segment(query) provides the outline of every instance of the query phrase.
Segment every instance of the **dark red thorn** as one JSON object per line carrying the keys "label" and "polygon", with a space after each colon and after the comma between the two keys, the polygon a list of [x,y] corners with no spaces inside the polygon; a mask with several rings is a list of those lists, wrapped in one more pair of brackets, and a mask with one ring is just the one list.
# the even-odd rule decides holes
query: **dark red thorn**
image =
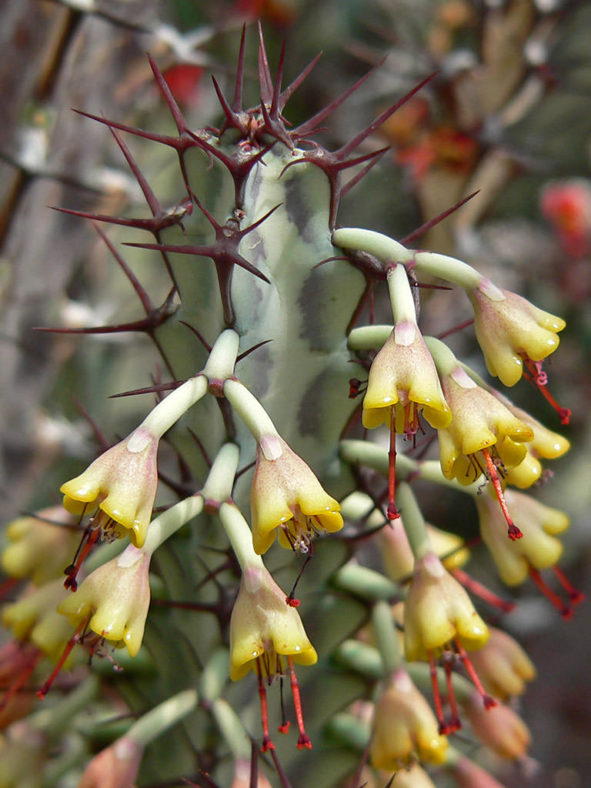
{"label": "dark red thorn", "polygon": [[258,63],[258,67],[260,90],[262,100],[266,103],[270,103],[273,93],[273,85],[266,51],[261,23],[259,20],[258,25],[259,42]]}
{"label": "dark red thorn", "polygon": [[125,218],[61,208],[52,206],[53,209],[67,214],[100,222],[129,227],[148,231],[155,235],[161,231],[171,226],[180,224],[183,218],[189,212],[185,209],[180,211],[173,211],[169,213],[163,213],[158,216],[146,219],[138,218]]}
{"label": "dark red thorn", "polygon": [[155,78],[159,88],[169,108],[180,136],[187,131],[188,127],[185,119],[171,91],[169,86],[160,70],[151,56],[147,54],[148,59]]}
{"label": "dark red thorn", "polygon": [[195,335],[206,350],[209,354],[211,352],[212,346],[208,344],[200,332],[192,325],[186,321],[180,320],[179,322],[184,325]]}
{"label": "dark red thorn", "polygon": [[237,363],[261,347],[273,341],[272,339],[267,339],[269,340],[264,340],[256,344],[250,348],[238,355],[236,359]]}
{"label": "dark red thorn", "polygon": [[0,712],[7,706],[12,699],[26,683],[34,671],[42,656],[42,652],[34,647],[30,649],[25,645],[20,652],[23,656],[24,666],[19,672],[14,680],[7,689],[0,703]]}
{"label": "dark red thorn", "polygon": [[294,149],[294,143],[291,137],[285,128],[281,120],[276,119],[270,114],[264,101],[261,100],[260,106],[264,121],[264,131],[283,143],[292,150]]}
{"label": "dark red thorn", "polygon": [[320,51],[313,59],[280,95],[279,104],[279,109],[283,110],[292,95],[308,76],[322,55]]}
{"label": "dark red thorn", "polygon": [[247,136],[247,128],[245,123],[241,120],[240,115],[231,108],[224,95],[214,75],[211,75],[212,82],[219,102],[226,118],[226,124],[224,128],[231,127],[238,129],[242,136]]}
{"label": "dark red thorn", "polygon": [[122,138],[114,128],[110,126],[110,130],[121,150],[134,176],[144,195],[153,216],[158,216],[162,214],[163,210],[157,198],[124,142]]}
{"label": "dark red thorn", "polygon": [[102,117],[76,109],[72,110],[83,116],[96,121],[112,129],[114,128],[148,140],[156,142],[173,148],[179,152],[183,152],[189,148],[198,146],[201,141],[196,135],[192,134],[175,137],[148,132],[138,128],[106,119]]}
{"label": "dark red thorn", "polygon": [[177,381],[173,381],[155,384],[148,387],[127,391],[109,395],[109,398],[119,398],[150,393],[160,393],[160,392],[173,390],[179,387],[185,381],[181,380]]}
{"label": "dark red thorn", "polygon": [[101,453],[107,450],[111,445],[98,425],[78,399],[73,398],[74,405],[83,418],[88,424],[92,431]]}
{"label": "dark red thorn", "polygon": [[409,100],[427,84],[437,76],[439,72],[434,72],[420,82],[400,99],[387,109],[376,117],[363,131],[359,133],[348,143],[335,153],[341,158],[345,158],[354,150],[370,135],[374,132],[395,112]]}
{"label": "dark red thorn", "polygon": [[273,120],[279,119],[280,115],[280,109],[281,85],[283,76],[285,61],[286,42],[284,38],[281,45],[281,47],[276,77],[275,80],[270,109],[270,115]]}
{"label": "dark red thorn", "polygon": [[221,253],[223,255],[225,264],[238,265],[268,284],[270,284],[270,280],[260,271],[256,268],[244,258],[236,252],[224,251],[222,252],[214,246],[197,246],[162,244],[153,244],[131,243],[128,242],[123,245],[138,248],[175,253],[209,257],[215,262],[220,260]]}
{"label": "dark red thorn", "polygon": [[292,134],[293,140],[300,140],[318,130],[318,126],[338,108],[370,78],[377,69],[383,65],[384,61],[383,59],[376,67],[370,70],[339,96],[319,111],[309,119],[293,130]]}
{"label": "dark red thorn", "polygon": [[241,37],[237,65],[234,91],[232,108],[233,112],[238,113],[242,111],[244,71],[245,55],[245,42],[246,26],[245,23],[242,27]]}
{"label": "dark red thorn", "polygon": [[438,339],[442,339],[467,327],[474,323],[474,318],[465,321],[441,333],[436,335]]}
{"label": "dark red thorn", "polygon": [[424,234],[460,208],[466,203],[478,194],[480,190],[476,190],[452,206],[421,225],[409,234],[400,240],[401,244],[407,245],[412,241]]}
{"label": "dark red thorn", "polygon": [[341,199],[353,189],[373,168],[382,158],[386,152],[390,151],[390,145],[373,152],[368,159],[368,164],[344,185],[340,187],[339,194],[339,199]]}

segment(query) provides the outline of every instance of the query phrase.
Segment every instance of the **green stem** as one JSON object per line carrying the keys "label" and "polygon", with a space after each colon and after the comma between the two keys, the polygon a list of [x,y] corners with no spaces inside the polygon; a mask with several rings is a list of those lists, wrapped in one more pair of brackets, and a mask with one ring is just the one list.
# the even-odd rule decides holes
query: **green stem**
{"label": "green stem", "polygon": [[347,344],[349,349],[354,351],[373,350],[377,350],[382,347],[394,329],[393,325],[373,325],[369,326],[365,326],[353,329],[348,335]]}
{"label": "green stem", "polygon": [[198,700],[196,689],[189,689],[181,692],[160,704],[144,715],[130,727],[124,737],[130,739],[143,748],[170,727],[178,722],[195,708]]}
{"label": "green stem", "polygon": [[338,588],[349,592],[359,597],[373,601],[379,600],[392,601],[400,597],[401,593],[399,586],[377,571],[350,562],[337,570],[332,577],[332,583]]}
{"label": "green stem", "polygon": [[219,503],[230,499],[237,469],[239,457],[239,449],[237,445],[233,443],[226,443],[220,448],[213,463],[201,492],[203,498],[207,501],[211,501]]}
{"label": "green stem", "polygon": [[227,329],[220,334],[211,351],[205,366],[202,372],[208,379],[210,383],[216,381],[221,382],[233,376],[239,347],[239,335],[232,329]]}
{"label": "green stem", "polygon": [[211,705],[211,711],[218,727],[235,760],[250,760],[251,752],[251,744],[248,736],[240,719],[228,702],[221,698],[216,698]]}
{"label": "green stem", "polygon": [[409,484],[403,481],[398,487],[397,492],[397,501],[406,533],[411,549],[416,560],[420,560],[428,553],[432,552],[432,548],[424,519],[413,492]]}
{"label": "green stem", "polygon": [[35,729],[46,733],[50,736],[54,735],[61,736],[65,727],[69,724],[74,716],[79,712],[88,707],[98,694],[99,688],[99,679],[92,675],[87,678],[74,690],[53,706],[39,710],[29,717],[29,722]]}
{"label": "green stem", "polygon": [[402,660],[397,633],[393,620],[390,605],[384,601],[379,601],[374,604],[372,611],[372,621],[377,641],[378,648],[386,673],[391,675],[401,666]]}
{"label": "green stem", "polygon": [[428,251],[418,251],[414,253],[413,260],[416,271],[421,274],[427,274],[437,277],[466,289],[471,289],[479,286],[484,278],[478,271],[471,266],[453,257]]}
{"label": "green stem", "polygon": [[136,432],[142,428],[146,430],[155,438],[159,438],[163,435],[200,399],[206,394],[208,387],[208,381],[206,376],[201,373],[196,376],[185,381],[182,385],[175,389],[158,404],[144,420]]}
{"label": "green stem", "polygon": [[272,421],[263,407],[253,394],[238,380],[229,379],[224,382],[224,394],[245,425],[259,444],[265,436],[271,436],[278,438],[279,434]]}
{"label": "green stem", "polygon": [[243,572],[248,567],[255,567],[260,569],[264,569],[264,565],[260,556],[255,553],[253,546],[251,529],[236,504],[225,502],[221,504],[219,511],[219,516],[228,538]]}
{"label": "green stem", "polygon": [[375,256],[387,265],[394,263],[404,263],[412,261],[414,253],[395,240],[378,232],[359,228],[341,228],[333,231],[332,241],[335,246],[350,250],[365,251]]}
{"label": "green stem", "polygon": [[179,502],[158,516],[151,522],[145,542],[140,551],[151,556],[159,546],[190,520],[200,514],[203,509],[204,502],[202,496],[198,494],[189,497]]}
{"label": "green stem", "polygon": [[396,265],[387,272],[387,282],[395,325],[404,322],[408,322],[416,325],[417,319],[414,299],[406,270],[403,265]]}

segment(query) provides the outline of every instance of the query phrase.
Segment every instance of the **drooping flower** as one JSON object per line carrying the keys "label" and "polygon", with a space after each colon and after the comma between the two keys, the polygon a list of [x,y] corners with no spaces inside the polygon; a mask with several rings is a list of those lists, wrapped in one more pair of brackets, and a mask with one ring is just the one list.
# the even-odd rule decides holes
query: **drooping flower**
{"label": "drooping flower", "polygon": [[[495,704],[494,699],[486,693],[470,660],[466,651],[480,648],[487,642],[489,635],[488,627],[475,610],[467,593],[457,580],[446,570],[440,560],[432,551],[417,560],[404,607],[404,650],[407,661],[424,660],[430,663],[435,707],[440,733],[449,733],[461,727],[451,679],[451,665],[455,654],[457,654],[480,694],[485,707],[489,708]],[[452,716],[447,722],[444,716],[435,664],[438,657],[443,657]]]}
{"label": "drooping flower", "polygon": [[[435,784],[424,769],[417,763],[413,763],[405,768],[396,771],[394,782],[392,782],[392,788],[422,788],[436,788]],[[392,781],[392,773],[382,773],[383,780],[378,785],[387,785],[388,781]]]}
{"label": "drooping flower", "polygon": [[147,428],[139,427],[125,439],[112,447],[100,456],[80,475],[62,485],[61,491],[64,495],[63,505],[68,511],[78,515],[96,510],[93,526],[102,529],[103,535],[121,537],[129,533],[132,542],[139,548],[144,543],[152,512],[158,480],[157,469],[157,454],[159,441]]}
{"label": "drooping flower", "polygon": [[474,308],[476,336],[485,357],[486,364],[490,374],[499,377],[504,385],[511,386],[518,382],[523,373],[524,359],[539,362],[555,351],[559,344],[558,334],[566,325],[564,320],[538,308],[522,297],[514,293],[496,288],[487,289],[485,279],[483,284],[467,292]]}
{"label": "drooping flower", "polygon": [[376,705],[370,748],[371,763],[374,768],[392,771],[402,768],[416,759],[436,764],[444,763],[448,744],[446,737],[439,733],[437,721],[423,694],[416,688],[405,669],[398,669],[392,676]]}
{"label": "drooping flower", "polygon": [[452,411],[452,420],[448,429],[439,429],[440,461],[444,476],[449,479],[456,478],[461,484],[469,484],[475,481],[484,473],[490,475],[490,461],[492,451],[494,465],[501,463],[504,468],[511,468],[517,465],[524,459],[526,452],[524,443],[533,439],[533,429],[514,415],[490,393],[476,384],[461,367],[457,366],[451,373],[442,377],[443,390]]}
{"label": "drooping flower", "polygon": [[125,646],[132,657],[137,655],[142,642],[146,618],[150,602],[150,592],[148,576],[150,556],[130,544],[120,555],[101,566],[85,578],[76,592],[70,594],[59,603],[58,611],[68,618],[75,628],[87,622],[87,626],[100,637],[112,642],[117,647]]}
{"label": "drooping flower", "polygon": [[34,515],[20,517],[10,523],[6,529],[6,535],[9,541],[2,554],[2,566],[9,576],[20,579],[29,578],[37,587],[61,575],[69,562],[79,540],[79,532],[71,526],[76,525],[71,515],[60,506],[55,506],[40,511]]}
{"label": "drooping flower", "polygon": [[416,324],[409,320],[399,322],[372,362],[369,374],[368,384],[363,403],[363,424],[367,429],[390,423],[390,410],[394,407],[396,433],[412,435],[417,432],[420,412],[435,429],[448,426],[451,420],[451,413],[443,394],[433,359]]}
{"label": "drooping flower", "polygon": [[251,491],[251,505],[254,550],[259,554],[265,553],[274,541],[278,529],[279,543],[284,547],[305,553],[309,551],[312,538],[319,532],[336,532],[344,526],[339,503],[325,492],[312,470],[299,456],[294,453],[281,437],[273,435],[263,437],[258,445],[256,466]]}
{"label": "drooping flower", "polygon": [[522,695],[525,691],[527,682],[532,681],[536,675],[535,667],[523,649],[513,637],[499,629],[490,626],[490,637],[487,643],[480,649],[472,654],[472,662],[485,688],[493,695],[503,700],[513,696]]}
{"label": "drooping flower", "polygon": [[505,495],[516,523],[520,528],[523,534],[522,538],[514,541],[506,539],[506,526],[503,516],[495,502],[487,495],[476,496],[476,501],[479,517],[481,535],[491,554],[503,582],[509,585],[519,585],[527,579],[531,566],[538,570],[550,568],[558,562],[563,550],[562,542],[555,537],[568,528],[569,519],[565,513],[547,506],[528,495],[507,489]]}
{"label": "drooping flower", "polygon": [[503,788],[505,787],[489,773],[478,764],[466,756],[460,755],[455,761],[450,764],[450,768],[457,783],[460,788]]}
{"label": "drooping flower", "polygon": [[132,788],[136,781],[144,749],[132,738],[123,736],[95,756],[87,766],[78,784],[78,788]]}
{"label": "drooping flower", "polygon": [[531,738],[528,728],[518,715],[507,705],[498,703],[494,708],[484,709],[478,696],[475,692],[463,707],[474,733],[481,743],[492,750],[500,757],[505,759],[514,760],[525,756],[530,744]]}
{"label": "drooping flower", "polygon": [[[298,748],[311,748],[311,743],[304,729],[299,687],[293,664],[313,665],[319,657],[306,634],[297,610],[287,602],[286,595],[263,566],[245,566],[239,591],[232,613],[230,624],[230,679],[239,680],[252,670],[258,677],[263,727],[263,751],[275,748],[269,734],[266,696],[264,682],[271,683],[274,677],[288,673],[290,678],[299,730]],[[288,725],[284,724],[280,730],[286,732]]]}
{"label": "drooping flower", "polygon": [[404,645],[406,659],[410,661],[419,660],[429,660],[431,656],[438,656],[447,648],[456,641],[469,650],[480,648],[486,643],[489,635],[488,627],[475,610],[468,595],[461,585],[447,572],[440,560],[434,553],[428,553],[425,557],[416,561],[415,568],[405,603],[404,624]]}

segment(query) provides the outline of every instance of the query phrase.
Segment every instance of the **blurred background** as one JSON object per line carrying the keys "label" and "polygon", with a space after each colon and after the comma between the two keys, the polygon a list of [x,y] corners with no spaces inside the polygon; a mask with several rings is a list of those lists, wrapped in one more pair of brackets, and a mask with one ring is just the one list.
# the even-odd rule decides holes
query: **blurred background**
{"label": "blurred background", "polygon": [[[110,214],[146,215],[141,194],[107,128],[73,112],[74,108],[164,134],[175,130],[156,88],[145,52],[155,58],[191,126],[215,125],[220,116],[210,78],[212,71],[229,95],[242,23],[248,22],[247,103],[257,104],[255,19],[261,19],[272,72],[286,38],[286,84],[322,49],[323,57],[288,106],[288,120],[303,121],[373,68],[364,86],[333,114],[322,137],[327,148],[337,148],[422,79],[437,71],[433,80],[363,144],[368,152],[390,144],[391,149],[343,201],[337,223],[376,229],[402,239],[474,191],[479,193],[459,210],[412,241],[412,245],[462,257],[495,281],[569,321],[558,352],[548,365],[552,394],[574,413],[569,427],[561,428],[556,415],[525,381],[510,392],[513,400],[572,441],[571,453],[554,465],[554,477],[539,497],[572,516],[562,565],[573,584],[590,595],[591,429],[589,424],[591,317],[591,4],[585,0],[223,0],[214,3],[191,0],[73,0],[66,2],[7,0],[0,19],[0,99],[3,107],[0,134],[0,474],[4,521],[23,511],[57,502],[59,483],[93,451],[93,421],[111,438],[132,428],[144,406],[136,399],[112,400],[108,395],[149,384],[156,360],[147,338],[42,333],[35,326],[77,328],[137,320],[142,306],[90,223],[52,210],[52,206]],[[589,782],[591,727],[590,617],[584,604],[572,620],[564,621],[527,585],[506,624],[520,637],[538,667],[539,678],[524,698],[523,715],[533,732],[532,762],[526,773],[507,770],[505,784],[582,788]],[[180,199],[174,154],[135,137],[133,153],[164,206]],[[461,292],[433,293],[424,312],[423,331],[439,334],[469,319],[469,305]],[[432,500],[425,491],[425,513],[434,522],[470,537],[476,528],[473,510],[452,494]],[[166,283],[156,265],[128,249],[124,259],[147,280],[155,300],[165,295]],[[485,373],[470,329],[455,333],[448,341],[464,360]],[[497,583],[484,551],[474,548],[479,580]],[[115,244],[124,235],[115,227],[108,234]]]}

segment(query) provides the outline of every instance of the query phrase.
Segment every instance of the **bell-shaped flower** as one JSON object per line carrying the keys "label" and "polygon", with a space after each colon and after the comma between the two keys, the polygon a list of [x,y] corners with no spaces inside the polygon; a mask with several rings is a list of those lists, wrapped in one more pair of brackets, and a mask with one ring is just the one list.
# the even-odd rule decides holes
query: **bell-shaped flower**
{"label": "bell-shaped flower", "polygon": [[78,788],[131,788],[136,782],[143,753],[143,748],[130,737],[124,736],[114,741],[111,745],[100,752],[90,761],[78,783]]}
{"label": "bell-shaped flower", "polygon": [[414,573],[405,602],[404,621],[404,647],[406,659],[410,661],[421,660],[431,660],[455,643],[468,650],[478,649],[486,643],[489,633],[487,626],[475,610],[467,593],[457,580],[449,574],[435,553],[427,553],[424,557],[416,561]]}
{"label": "bell-shaped flower", "polygon": [[394,406],[396,432],[408,435],[415,434],[418,428],[418,419],[421,412],[434,429],[448,426],[451,420],[451,414],[443,394],[433,359],[416,324],[409,320],[399,322],[372,362],[369,374],[368,384],[363,401],[362,423],[367,429],[390,423],[390,411]]}
{"label": "bell-shaped flower", "polygon": [[129,545],[120,555],[104,564],[87,576],[80,585],[77,591],[68,595],[58,606],[58,611],[67,617],[76,628],[87,621],[87,626],[100,637],[112,642],[118,648],[125,646],[132,657],[136,656],[141,645],[150,601],[149,572],[150,555],[141,551],[133,545]]}
{"label": "bell-shaped flower", "polygon": [[[412,574],[414,566],[414,557],[404,527],[402,518],[398,518],[379,531],[378,542],[386,573],[392,580],[399,581],[409,578]],[[462,567],[469,559],[470,553],[461,537],[428,524],[426,526],[433,552],[441,559],[445,568],[449,570]]]}
{"label": "bell-shaped flower", "polygon": [[449,375],[444,375],[442,379],[443,390],[452,412],[452,420],[448,429],[439,429],[440,461],[444,476],[449,479],[456,478],[461,484],[471,484],[490,468],[490,452],[493,451],[496,459],[505,468],[511,468],[522,462],[526,454],[525,442],[533,439],[533,430],[509,411],[498,399],[474,382],[461,367],[457,366]]}
{"label": "bell-shaped flower", "polygon": [[157,463],[158,440],[146,427],[139,427],[125,439],[112,447],[100,456],[80,475],[62,485],[61,491],[64,495],[63,505],[68,511],[77,514],[94,511],[98,507],[100,514],[97,521],[101,525],[104,535],[122,537],[128,532],[133,543],[140,548],[144,543],[152,512],[158,482]]}
{"label": "bell-shaped flower", "polygon": [[317,653],[307,637],[297,609],[287,603],[285,594],[264,567],[247,566],[244,571],[238,595],[233,608],[230,624],[230,679],[239,680],[252,670],[270,679],[284,671],[282,657],[290,657],[299,664],[311,665],[317,662]]}
{"label": "bell-shaped flower", "polygon": [[534,438],[526,444],[526,456],[520,464],[510,469],[505,478],[506,483],[525,490],[539,479],[544,469],[539,459],[555,459],[564,455],[570,449],[570,442],[563,436],[547,428],[525,411],[511,404],[507,406],[515,416],[532,429]]}
{"label": "bell-shaped flower", "polygon": [[299,456],[294,453],[283,439],[275,435],[263,436],[258,446],[256,465],[251,490],[251,507],[254,550],[259,554],[265,553],[274,541],[277,529],[279,533],[279,543],[284,547],[305,553],[310,549],[310,542],[317,533],[339,531],[343,526],[343,519],[340,513],[340,504],[325,491],[311,469]]}
{"label": "bell-shaped flower", "polygon": [[376,704],[370,748],[370,758],[373,768],[391,771],[395,771],[417,759],[431,763],[440,764],[445,761],[448,743],[447,738],[439,733],[438,723],[432,710],[422,694],[416,687],[405,670],[399,668],[392,676]]}
{"label": "bell-shaped flower", "polygon": [[34,515],[23,516],[11,522],[6,528],[8,543],[2,554],[1,561],[3,568],[9,576],[20,579],[26,578],[38,586],[62,575],[71,558],[79,541],[80,535],[72,516],[60,506],[54,506],[40,511]]}
{"label": "bell-shaped flower", "polygon": [[558,334],[566,325],[564,320],[538,308],[522,297],[509,291],[486,287],[485,279],[483,284],[467,292],[474,308],[476,337],[485,357],[486,364],[490,374],[498,377],[504,385],[511,386],[518,382],[522,375],[524,359],[536,362],[542,361],[559,346]]}
{"label": "bell-shaped flower", "polygon": [[523,758],[526,754],[530,744],[531,738],[528,728],[518,715],[508,706],[500,703],[493,707],[488,709],[484,707],[479,696],[476,694],[472,694],[463,708],[474,733],[480,742],[502,758],[512,760]]}
{"label": "bell-shaped flower", "polygon": [[495,501],[486,494],[475,497],[482,538],[489,550],[503,582],[509,585],[519,585],[527,579],[531,567],[537,570],[553,567],[559,560],[563,549],[562,542],[555,536],[565,531],[569,524],[569,517],[561,511],[547,506],[527,495],[508,489],[505,493],[507,504],[512,513],[515,524],[521,529],[523,536],[515,541],[507,539],[506,523]]}
{"label": "bell-shaped flower", "polygon": [[57,611],[57,605],[68,595],[61,578],[49,582],[37,588],[32,587],[22,598],[4,608],[2,615],[2,620],[5,626],[11,629],[18,640],[32,643],[36,647],[46,656],[54,661],[58,659],[67,643],[74,633],[73,627]]}
{"label": "bell-shaped flower", "polygon": [[[392,783],[392,788],[423,788],[436,788],[435,784],[425,770],[417,763],[413,763],[405,768],[395,771],[395,782]],[[375,786],[387,786],[388,781],[392,781],[392,772],[380,772],[381,779]]]}
{"label": "bell-shaped flower", "polygon": [[499,629],[490,626],[490,637],[487,643],[480,649],[472,654],[471,660],[486,690],[496,697],[505,700],[511,697],[524,694],[526,687],[526,683],[533,680],[536,675],[535,667],[523,649],[513,637]]}
{"label": "bell-shaped flower", "polygon": [[455,780],[457,784],[458,788],[506,788],[488,772],[478,764],[466,756],[461,754],[449,766]]}

